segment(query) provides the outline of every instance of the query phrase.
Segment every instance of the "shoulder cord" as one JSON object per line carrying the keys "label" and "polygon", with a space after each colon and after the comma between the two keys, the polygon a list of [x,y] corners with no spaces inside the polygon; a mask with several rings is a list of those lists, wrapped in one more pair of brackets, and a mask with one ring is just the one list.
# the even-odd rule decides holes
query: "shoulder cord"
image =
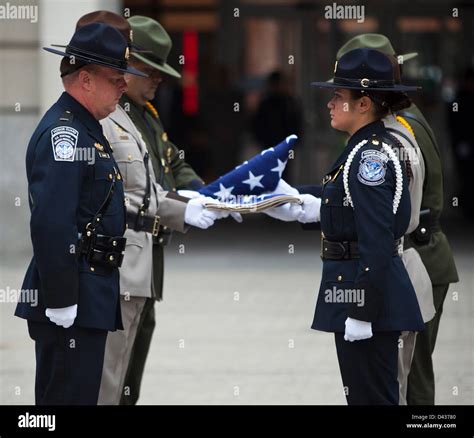
{"label": "shoulder cord", "polygon": [[[393,202],[393,214],[396,214],[401,198],[403,187],[403,176],[400,163],[393,149],[388,145],[382,141],[382,148],[387,154],[389,158],[394,163],[396,178],[396,187]],[[354,207],[350,193],[348,180],[350,167],[353,160],[358,151],[369,141],[367,140],[363,140],[355,146],[349,155],[344,167],[343,176],[343,180],[344,188],[347,200],[353,209]]]}

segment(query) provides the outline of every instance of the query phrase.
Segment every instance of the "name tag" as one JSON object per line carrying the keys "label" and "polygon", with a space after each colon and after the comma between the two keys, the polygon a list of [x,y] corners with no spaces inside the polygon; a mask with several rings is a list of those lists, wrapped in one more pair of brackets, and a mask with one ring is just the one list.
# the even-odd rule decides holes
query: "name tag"
{"label": "name tag", "polygon": [[104,152],[99,152],[99,156],[102,158],[110,159],[110,155],[108,153]]}

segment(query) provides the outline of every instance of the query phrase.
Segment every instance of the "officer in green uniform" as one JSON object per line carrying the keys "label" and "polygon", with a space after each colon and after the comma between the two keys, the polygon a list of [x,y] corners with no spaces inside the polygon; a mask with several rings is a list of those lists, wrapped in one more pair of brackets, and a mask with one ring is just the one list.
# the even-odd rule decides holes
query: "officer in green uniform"
{"label": "officer in green uniform", "polygon": [[[433,298],[436,311],[434,318],[425,324],[425,330],[417,335],[414,355],[408,380],[407,403],[411,405],[433,405],[435,398],[435,388],[432,356],[435,346],[443,305],[450,283],[454,283],[459,281],[458,275],[449,243],[440,226],[439,219],[443,209],[443,180],[441,156],[435,136],[430,126],[416,105],[412,104],[409,108],[397,113],[399,121],[412,131],[422,152],[425,164],[425,178],[422,197],[420,223],[417,229],[405,238],[405,248],[413,247],[418,251],[429,274],[433,288]],[[357,48],[373,48],[388,54],[396,56],[393,48],[388,38],[380,34],[363,34],[353,38],[343,45],[337,54],[338,61],[345,53]],[[416,52],[406,55],[398,56],[400,64],[416,56]]]}
{"label": "officer in green uniform", "polygon": [[[169,139],[156,110],[151,103],[161,79],[161,72],[179,78],[180,74],[166,63],[167,58],[172,46],[172,42],[168,34],[160,24],[151,18],[142,16],[134,16],[128,20],[133,32],[133,43],[141,49],[141,53],[134,53],[131,57],[131,64],[142,66],[149,76],[146,81],[129,80],[127,94],[122,97],[120,104],[126,111],[141,134],[150,153],[153,169],[158,183],[167,191],[175,191],[184,189],[196,191],[205,184],[180,155],[180,151]],[[164,247],[171,239],[171,232],[166,226],[161,226],[153,246],[153,255],[152,298],[147,300],[139,324],[125,380],[121,404],[135,404],[138,400],[141,381],[155,325],[154,302],[162,299],[164,268]]]}

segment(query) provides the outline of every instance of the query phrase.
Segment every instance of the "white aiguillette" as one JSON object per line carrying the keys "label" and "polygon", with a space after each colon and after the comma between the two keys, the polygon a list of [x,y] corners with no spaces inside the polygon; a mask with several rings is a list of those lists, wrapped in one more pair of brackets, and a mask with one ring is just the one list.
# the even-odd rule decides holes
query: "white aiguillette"
{"label": "white aiguillette", "polygon": [[262,195],[258,196],[252,195],[243,196],[229,199],[225,201],[216,201],[216,203],[205,203],[204,207],[210,210],[237,212],[242,214],[255,213],[259,213],[265,210],[283,205],[283,204],[288,203],[302,204],[302,200],[296,196],[281,194],[273,194],[269,195]]}

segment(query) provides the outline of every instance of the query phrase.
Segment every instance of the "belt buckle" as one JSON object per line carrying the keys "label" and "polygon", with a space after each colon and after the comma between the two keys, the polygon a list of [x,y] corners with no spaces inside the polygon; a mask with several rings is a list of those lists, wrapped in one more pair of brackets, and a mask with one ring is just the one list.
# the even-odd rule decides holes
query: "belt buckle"
{"label": "belt buckle", "polygon": [[157,237],[159,232],[160,221],[160,217],[159,216],[155,216],[154,219],[152,231],[152,235],[153,237]]}

